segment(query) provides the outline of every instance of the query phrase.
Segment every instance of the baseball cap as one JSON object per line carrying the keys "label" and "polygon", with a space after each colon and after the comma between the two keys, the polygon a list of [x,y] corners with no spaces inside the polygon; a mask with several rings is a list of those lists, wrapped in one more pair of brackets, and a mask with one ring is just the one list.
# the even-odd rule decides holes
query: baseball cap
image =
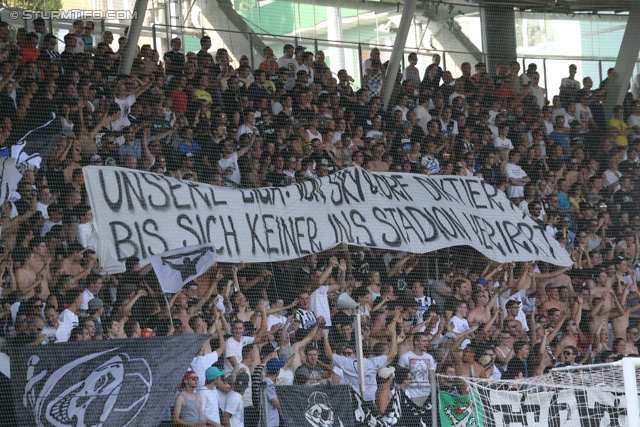
{"label": "baseball cap", "polygon": [[197,375],[196,374],[194,371],[190,370],[186,372],[183,377],[183,381],[187,379],[189,377],[193,375]]}
{"label": "baseball cap", "polygon": [[261,361],[263,359],[272,353],[276,351],[275,347],[270,343],[266,343],[260,350],[260,357]]}
{"label": "baseball cap", "polygon": [[218,368],[214,366],[212,366],[205,371],[205,377],[206,381],[211,381],[225,374],[225,371]]}
{"label": "baseball cap", "polygon": [[545,291],[548,292],[552,289],[554,288],[553,283],[547,283],[549,284],[545,285]]}
{"label": "baseball cap", "polygon": [[184,157],[189,158],[194,157],[193,153],[189,152],[186,152],[184,155]]}
{"label": "baseball cap", "polygon": [[88,306],[87,313],[90,314],[96,313],[100,308],[104,306],[103,302],[100,298],[96,297],[95,297],[88,302]]}
{"label": "baseball cap", "polygon": [[237,392],[243,392],[247,389],[249,385],[250,377],[246,372],[241,372],[243,373],[238,374],[235,381],[233,386],[233,390]]}
{"label": "baseball cap", "polygon": [[377,375],[378,377],[383,379],[387,379],[394,374],[396,368],[392,367],[385,367],[378,370]]}
{"label": "baseball cap", "polygon": [[464,261],[458,261],[456,265],[456,268],[463,269],[468,269],[470,268],[468,263]]}
{"label": "baseball cap", "polygon": [[100,155],[96,153],[97,154],[93,154],[90,158],[90,163],[98,162],[102,161],[102,159]]}
{"label": "baseball cap", "polygon": [[484,278],[479,278],[476,280],[476,284],[483,285],[481,286],[486,286],[488,284],[486,279]]}
{"label": "baseball cap", "polygon": [[520,302],[516,300],[509,300],[508,302],[507,300],[505,307],[508,308],[509,308],[516,305],[520,305]]}
{"label": "baseball cap", "polygon": [[153,330],[149,328],[143,328],[141,332],[141,337],[146,338],[152,337],[153,335]]}
{"label": "baseball cap", "polygon": [[300,46],[295,47],[294,52],[298,53],[297,52],[306,50],[307,48],[304,46],[298,45]]}
{"label": "baseball cap", "polygon": [[295,354],[290,348],[284,347],[278,351],[278,356],[281,360],[285,361],[291,357],[293,357]]}
{"label": "baseball cap", "polygon": [[277,358],[272,358],[267,362],[266,366],[266,370],[268,374],[272,374],[276,373],[283,367],[285,363],[284,361]]}

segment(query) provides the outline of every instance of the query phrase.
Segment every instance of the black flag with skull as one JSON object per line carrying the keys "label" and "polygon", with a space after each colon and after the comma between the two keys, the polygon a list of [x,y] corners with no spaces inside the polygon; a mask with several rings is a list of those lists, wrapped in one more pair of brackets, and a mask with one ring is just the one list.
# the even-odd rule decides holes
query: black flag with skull
{"label": "black flag with skull", "polygon": [[52,344],[13,349],[11,357],[11,376],[17,424],[26,426],[51,427],[81,427],[90,426],[113,427],[158,425],[166,411],[173,403],[177,386],[207,336],[201,335],[180,335],[172,337],[156,337],[145,339],[132,339]]}

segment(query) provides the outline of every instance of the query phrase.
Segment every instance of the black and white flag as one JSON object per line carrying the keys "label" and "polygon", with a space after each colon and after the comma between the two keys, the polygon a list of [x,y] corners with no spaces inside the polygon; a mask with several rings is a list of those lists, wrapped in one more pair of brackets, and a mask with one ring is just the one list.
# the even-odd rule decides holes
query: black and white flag
{"label": "black and white flag", "polygon": [[17,189],[18,184],[22,177],[22,175],[16,166],[16,163],[15,159],[8,157],[0,158],[0,208],[2,208]]}
{"label": "black and white flag", "polygon": [[11,377],[17,425],[22,426],[53,427],[86,427],[90,426],[111,427],[157,426],[173,403],[177,387],[206,336],[191,334],[182,334],[171,337],[161,337],[50,344],[15,349],[11,357]]}
{"label": "black and white flag", "polygon": [[29,131],[11,146],[11,157],[15,158],[18,164],[31,165],[41,168],[41,163],[43,158],[47,158],[54,150],[59,142],[62,131],[61,119],[51,112],[51,119],[40,126]]}
{"label": "black and white flag", "polygon": [[284,418],[281,422],[282,427],[302,427],[306,426],[319,427],[327,426],[340,427],[349,427],[355,425],[354,410],[349,385],[341,386],[316,386],[312,387],[300,386],[276,386],[276,393],[282,407]]}
{"label": "black and white flag", "polygon": [[165,292],[176,293],[187,283],[205,273],[208,269],[214,265],[216,258],[216,251],[214,247],[211,243],[207,243],[201,245],[185,247],[150,256],[149,259],[157,276],[162,289]]}

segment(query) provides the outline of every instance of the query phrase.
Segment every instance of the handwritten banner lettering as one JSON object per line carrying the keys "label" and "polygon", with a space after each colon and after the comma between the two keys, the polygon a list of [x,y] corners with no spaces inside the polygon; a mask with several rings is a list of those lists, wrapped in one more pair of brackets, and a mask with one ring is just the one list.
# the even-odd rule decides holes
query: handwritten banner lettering
{"label": "handwritten banner lettering", "polygon": [[221,262],[266,262],[297,258],[329,249],[343,242],[351,245],[424,253],[452,246],[469,245],[497,262],[540,260],[562,266],[573,264],[567,252],[537,224],[528,218],[501,193],[482,179],[453,176],[431,177],[420,175],[392,173],[369,173],[360,168],[352,167],[324,178],[279,188],[231,189],[175,179],[152,173],[121,168],[88,166],[84,168],[85,180],[99,236],[98,254],[102,266],[109,272],[123,271],[125,258],[136,255],[147,265],[149,256],[186,246],[214,243]]}

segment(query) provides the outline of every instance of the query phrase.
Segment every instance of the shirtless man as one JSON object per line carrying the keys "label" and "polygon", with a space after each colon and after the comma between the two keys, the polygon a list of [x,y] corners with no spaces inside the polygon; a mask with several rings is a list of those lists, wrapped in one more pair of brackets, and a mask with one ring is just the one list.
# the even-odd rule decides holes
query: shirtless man
{"label": "shirtless man", "polygon": [[51,281],[51,275],[50,268],[51,258],[48,253],[48,248],[43,238],[39,236],[35,236],[30,243],[30,247],[35,255],[34,268],[35,271],[43,273],[43,277],[42,286],[39,292],[40,299],[46,299],[49,294],[49,284]]}
{"label": "shirtless man", "polygon": [[614,303],[615,307],[612,311],[610,316],[613,333],[615,338],[625,338],[628,334],[629,319],[631,314],[637,315],[638,306],[631,307],[627,307],[627,299],[637,299],[639,294],[637,286],[634,282],[634,284],[626,284],[618,300],[612,290],[610,300]]}
{"label": "shirtless man", "polygon": [[384,146],[381,144],[376,144],[371,150],[373,159],[369,163],[371,166],[373,171],[380,172],[386,172],[389,170],[389,166],[387,162],[385,162],[382,158],[385,152]]}
{"label": "shirtless man", "polygon": [[86,267],[81,264],[85,250],[80,244],[74,243],[75,244],[70,244],[68,248],[71,255],[64,259],[61,264],[61,268],[57,271],[58,275],[64,274],[67,275],[72,275],[76,281],[80,280],[87,276],[97,265],[93,263]]}
{"label": "shirtless man", "polygon": [[559,359],[561,354],[565,347],[570,346],[578,347],[580,335],[580,331],[577,322],[573,319],[566,320],[564,336],[557,345],[554,353],[555,357]]}
{"label": "shirtless man", "polygon": [[491,308],[496,307],[496,302],[498,298],[507,288],[507,284],[503,283],[489,300],[489,295],[486,289],[477,289],[472,292],[472,300],[475,305],[475,308],[471,310],[467,316],[467,320],[470,325],[477,324],[486,324],[492,317]]}
{"label": "shirtless man", "polygon": [[469,337],[477,328],[477,326],[473,326],[454,341],[449,353],[450,356],[456,368],[457,375],[463,376],[484,377],[485,373],[485,368],[476,362],[475,361],[475,355],[476,349],[474,345],[469,345],[463,350],[461,354],[458,351],[463,341]]}
{"label": "shirtless man", "polygon": [[626,328],[626,345],[625,354],[640,354],[636,345],[636,343],[640,338],[640,332],[638,328],[634,326],[630,326]]}
{"label": "shirtless man", "polygon": [[544,302],[540,308],[544,312],[545,312],[552,308],[556,308],[560,311],[561,315],[569,312],[569,307],[568,303],[561,301],[559,294],[559,288],[555,287],[554,283],[548,283],[545,287],[545,291],[548,299]]}
{"label": "shirtless man", "polygon": [[[590,280],[587,283],[590,289],[590,306],[594,306],[595,302],[594,299],[599,298],[604,298],[605,295],[609,295],[615,298],[612,288],[612,281],[604,269],[600,269],[595,275],[595,282]],[[610,298],[605,298],[600,315],[604,318],[608,318],[609,314],[614,307],[614,301]]]}
{"label": "shirtless man", "polygon": [[36,295],[36,288],[42,285],[44,280],[44,272],[35,268],[37,255],[32,251],[26,255],[25,261],[21,267],[16,272],[16,278],[18,298],[20,300],[26,300]]}

